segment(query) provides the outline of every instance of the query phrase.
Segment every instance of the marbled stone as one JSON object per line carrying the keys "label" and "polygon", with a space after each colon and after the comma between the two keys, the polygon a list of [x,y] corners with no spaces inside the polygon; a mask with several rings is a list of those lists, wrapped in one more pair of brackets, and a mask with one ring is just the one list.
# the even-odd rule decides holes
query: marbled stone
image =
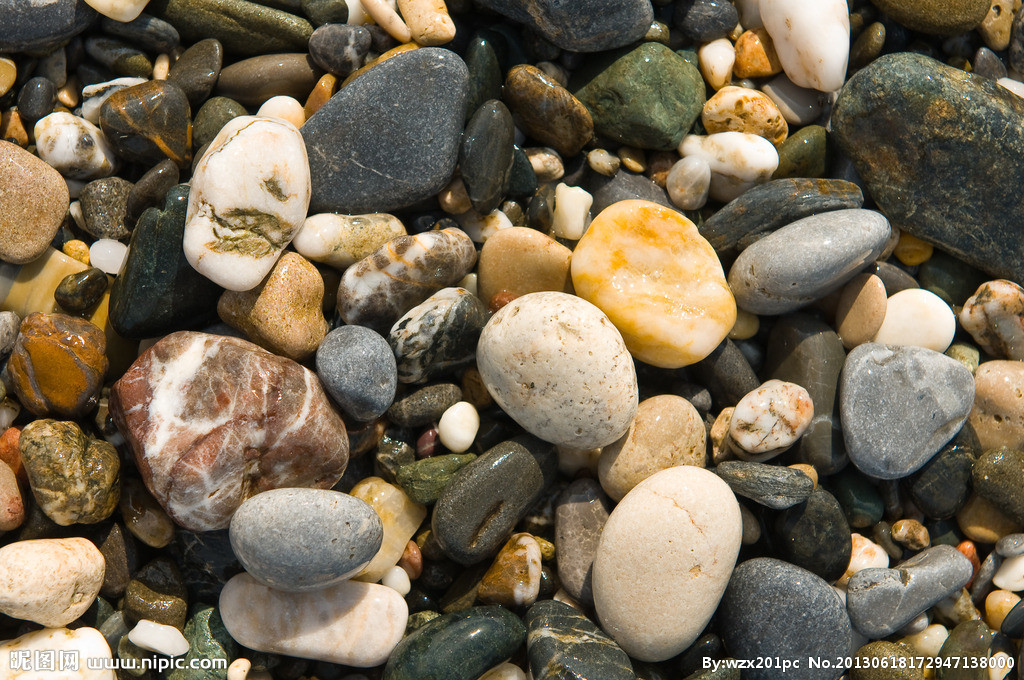
{"label": "marbled stone", "polygon": [[43,254],[60,227],[68,208],[69,200],[67,185],[57,171],[44,161],[13,143],[0,140],[0,260],[14,264],[23,264],[33,261]]}
{"label": "marbled stone", "polygon": [[971,578],[972,570],[969,560],[951,546],[937,545],[924,551],[892,568],[872,568],[861,570],[851,577],[847,589],[847,608],[854,627],[861,633],[871,638],[886,637],[901,628],[940,600],[961,590]]}
{"label": "marbled stone", "polygon": [[408,544],[426,516],[426,509],[423,505],[413,502],[400,488],[377,477],[367,477],[356,484],[350,491],[350,495],[369,504],[380,517],[383,525],[383,536],[380,548],[369,563],[354,579],[367,582],[378,582],[392,567],[398,564],[404,554]]}
{"label": "marbled stone", "polygon": [[207,38],[197,42],[184,51],[171,67],[166,79],[175,84],[185,93],[192,108],[197,109],[210,95],[221,71],[225,49],[216,38]]}
{"label": "marbled stone", "polygon": [[866,343],[857,347],[848,355],[840,380],[840,409],[845,443],[851,462],[867,475],[883,479],[900,478],[918,470],[946,444],[966,421],[974,400],[974,382],[969,370],[955,360],[931,350],[915,347],[890,347],[873,343]]}
{"label": "marbled stone", "polygon": [[514,115],[515,125],[533,139],[553,148],[566,158],[576,155],[593,136],[594,126],[591,114],[583,104],[560,84],[536,67],[523,63],[510,69],[506,77],[502,97]]}
{"label": "marbled stone", "polygon": [[[344,88],[307,121],[302,130],[309,154],[313,191],[311,207],[314,212],[336,212],[353,213],[384,212],[409,206],[438,193],[449,180],[456,165],[468,90],[468,73],[464,62],[452,52],[437,48],[421,48],[391,58],[372,68]],[[348,152],[339,158],[337,148],[346,148]],[[380,111],[388,111],[389,115],[382,120]]]}
{"label": "marbled stone", "polygon": [[330,331],[316,351],[316,371],[326,390],[345,412],[357,420],[370,420],[381,415],[392,405],[397,384],[397,371],[395,359],[385,339],[378,333],[362,326],[343,326]]}
{"label": "marbled stone", "polygon": [[743,461],[726,461],[721,463],[714,469],[715,473],[725,481],[736,494],[752,500],[761,505],[777,510],[788,508],[807,500],[814,489],[814,481],[803,472],[794,468]]}
{"label": "marbled stone", "polygon": [[62,175],[71,179],[86,180],[109,176],[116,170],[119,162],[101,129],[89,121],[67,112],[60,111],[50,114],[36,122],[33,132],[36,142],[38,156]]}
{"label": "marbled stone", "polygon": [[555,543],[558,559],[558,575],[563,587],[575,599],[588,606],[593,605],[592,567],[601,533],[611,511],[612,503],[602,491],[599,484],[592,479],[582,478],[573,481],[555,500]]}
{"label": "marbled stone", "polygon": [[830,583],[841,577],[849,564],[851,553],[850,529],[842,509],[833,495],[824,489],[815,488],[806,500],[779,513],[774,529],[778,542],[778,556],[793,564],[811,571]]}
{"label": "marbled stone", "polygon": [[728,433],[731,450],[741,459],[762,462],[775,457],[789,448],[803,433],[813,418],[814,406],[807,391],[802,386],[771,378],[741,398],[735,406],[730,421]]}
{"label": "marbled stone", "polygon": [[[314,374],[289,360],[275,356],[250,343],[233,338],[181,331],[167,336],[144,353],[110,391],[110,413],[130,445],[146,485],[172,518],[193,531],[227,527],[232,514],[249,495],[281,486],[331,487],[340,479],[348,459],[348,443],[344,424],[330,406]],[[214,402],[204,397],[208,393],[216,396]]]}
{"label": "marbled stone", "polygon": [[449,374],[472,363],[480,333],[487,321],[487,309],[478,298],[464,288],[444,288],[408,311],[392,326],[388,339],[397,362],[398,380],[404,383],[421,384],[445,374]]}
{"label": "marbled stone", "polygon": [[527,533],[517,533],[512,535],[498,553],[491,565],[481,578],[476,598],[483,604],[497,604],[511,609],[530,606],[536,602],[540,592],[542,569],[542,558],[540,545],[534,537]]}
{"label": "marbled stone", "polygon": [[[774,558],[755,558],[739,564],[733,572],[718,611],[719,628],[726,646],[736,658],[754,660],[761,656],[770,656],[802,663],[785,673],[787,678],[798,680],[833,680],[842,674],[843,668],[810,669],[806,661],[808,656],[832,659],[850,654],[853,637],[849,617],[838,594],[821,578],[799,567]],[[755,669],[744,673],[753,680],[770,680],[779,676],[776,669]]]}
{"label": "marbled stone", "polygon": [[365,502],[343,493],[324,489],[275,489],[252,496],[242,504],[232,517],[230,531],[232,550],[251,577],[270,588],[288,591],[313,591],[338,584],[362,570],[379,550],[383,536],[383,525],[377,513]]}
{"label": "marbled stone", "polygon": [[95,600],[103,581],[104,565],[103,556],[91,542],[83,538],[72,538],[25,540],[9,543],[0,550],[0,613],[11,617],[35,622],[49,628],[63,627],[82,616]]}
{"label": "marbled stone", "polygon": [[229,53],[243,55],[262,54],[305,49],[313,29],[307,20],[284,11],[245,0],[152,0],[147,6],[148,12],[165,20],[176,27],[185,41],[192,42],[208,38],[217,38]]}
{"label": "marbled stone", "polygon": [[459,158],[460,172],[474,209],[483,214],[489,213],[497,208],[508,191],[513,163],[514,125],[512,115],[504,104],[497,100],[489,100],[480,106],[469,120],[463,135]]}
{"label": "marbled stone", "polygon": [[533,678],[537,680],[559,680],[563,678],[600,678],[604,680],[632,680],[636,677],[629,658],[618,645],[580,611],[564,602],[546,600],[535,604],[526,612],[525,621],[527,628],[527,653]]}
{"label": "marbled stone", "polygon": [[459,228],[446,229],[396,238],[386,243],[371,254],[346,270],[338,290],[338,310],[345,323],[363,325],[384,333],[405,313],[434,293],[461,280],[475,266],[477,254],[471,240]]}
{"label": "marbled stone", "polygon": [[7,364],[7,370],[16,396],[28,411],[39,416],[53,415],[68,417],[81,417],[95,406],[109,363],[105,354],[106,340],[102,330],[88,321],[63,314],[37,313],[28,316],[22,321],[19,334]]}
{"label": "marbled stone", "polygon": [[340,270],[345,269],[371,254],[392,239],[407,235],[405,227],[396,217],[385,213],[362,215],[340,215],[332,213],[322,213],[308,216],[292,242],[294,248],[307,259],[327,264]]}
{"label": "marbled stone", "polygon": [[77,0],[60,0],[41,5],[21,3],[17,0],[5,0],[0,8],[5,20],[0,28],[0,49],[4,52],[17,52],[27,50],[40,50],[44,52],[59,45],[88,28],[97,17],[97,13],[84,2]]}
{"label": "marbled stone", "polygon": [[117,90],[106,99],[100,110],[99,125],[107,139],[118,155],[132,162],[153,163],[168,158],[182,168],[190,166],[192,159],[192,132],[189,102],[184,91],[172,82],[156,80]]}
{"label": "marbled stone", "polygon": [[1011,281],[1003,280],[985,282],[965,303],[959,315],[960,326],[967,330],[982,349],[997,358],[1015,360],[1024,360],[1024,289]]}
{"label": "marbled stone", "polygon": [[[347,581],[315,591],[298,593],[275,590],[260,583],[247,574],[239,574],[228,582],[219,598],[219,608],[225,627],[233,638],[246,647],[260,651],[307,658],[358,667],[373,667],[385,662],[402,639],[408,618],[408,607],[397,591],[382,585]],[[276,612],[271,621],[266,618],[266,612]]]}
{"label": "marbled stone", "polygon": [[561,0],[528,1],[524,0],[484,0],[481,4],[538,32],[542,37],[561,48],[575,52],[597,52],[627,45],[641,39],[649,28],[653,19],[653,11],[649,3],[638,0],[628,0],[624,2],[610,2],[606,0],[578,0],[572,3]]}
{"label": "marbled stone", "polygon": [[309,50],[311,58],[322,68],[340,78],[344,78],[362,66],[371,46],[371,36],[369,30],[361,26],[355,26],[342,23],[327,23],[315,29],[309,40]]}

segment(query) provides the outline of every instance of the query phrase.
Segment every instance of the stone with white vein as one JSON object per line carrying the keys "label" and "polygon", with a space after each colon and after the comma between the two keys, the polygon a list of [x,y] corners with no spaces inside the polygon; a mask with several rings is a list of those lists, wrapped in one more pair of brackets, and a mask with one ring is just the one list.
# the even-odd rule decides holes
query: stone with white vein
{"label": "stone with white vein", "polygon": [[193,175],[186,217],[184,251],[188,260],[197,271],[228,290],[245,291],[256,287],[270,271],[305,220],[310,198],[310,173],[304,142],[297,128],[282,119],[240,116],[226,123],[199,162]]}
{"label": "stone with white vein", "polygon": [[135,77],[123,77],[85,86],[82,90],[82,96],[81,117],[94,124],[99,125],[100,109],[105,101],[118,90],[147,82],[146,79]]}
{"label": "stone with white vein", "polygon": [[66,112],[54,112],[36,122],[34,132],[38,156],[67,178],[84,180],[95,179],[111,175],[117,169],[117,159],[104,134],[95,124]]}
{"label": "stone with white vein", "polygon": [[685,158],[693,156],[704,159],[711,168],[710,197],[722,202],[731,201],[752,187],[769,180],[779,165],[779,155],[774,145],[765,138],[753,134],[730,131],[703,136],[699,135],[688,135],[680,142],[679,154]]}
{"label": "stone with white vein", "polygon": [[760,16],[772,40],[786,75],[798,86],[829,92],[840,90],[845,80],[850,48],[849,8],[846,0],[760,0]]}

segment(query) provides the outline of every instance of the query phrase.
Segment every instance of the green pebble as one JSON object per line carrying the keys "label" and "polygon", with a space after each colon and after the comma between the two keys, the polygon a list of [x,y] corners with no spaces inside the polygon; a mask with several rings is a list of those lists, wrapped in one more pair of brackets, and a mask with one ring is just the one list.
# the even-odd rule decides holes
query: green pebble
{"label": "green pebble", "polygon": [[193,144],[197,149],[210,143],[228,121],[248,113],[244,106],[232,99],[218,96],[210,98],[200,108],[195,117],[193,124]]}
{"label": "green pebble", "polygon": [[414,502],[426,505],[433,504],[439,498],[442,491],[458,470],[476,458],[475,454],[449,454],[426,458],[401,466],[395,476],[398,484]]}
{"label": "green pebble", "polygon": [[809,125],[802,128],[785,140],[778,148],[780,161],[777,169],[771,179],[798,177],[805,178],[817,178],[825,175],[826,165],[827,134],[824,127],[816,125]]}
{"label": "green pebble", "polygon": [[[226,630],[218,612],[214,607],[207,606],[200,609],[191,616],[183,631],[190,646],[184,665],[188,666],[193,659],[223,659],[229,662],[237,655],[237,645]],[[226,668],[218,669],[178,668],[167,673],[167,680],[224,680],[227,676]]]}
{"label": "green pebble", "polygon": [[123,608],[129,623],[133,625],[143,618],[167,625],[174,626],[180,630],[184,628],[187,614],[187,592],[180,573],[174,563],[166,558],[159,558],[142,567],[126,588],[123,603]]}
{"label": "green pebble", "polygon": [[242,56],[306,51],[313,28],[308,21],[293,14],[244,0],[154,0],[148,4],[146,11],[168,22],[177,28],[184,42],[194,42],[206,38],[216,38],[222,43],[226,51]]}
{"label": "green pebble", "polygon": [[442,615],[436,611],[427,610],[416,612],[410,615],[407,622],[406,635],[408,635],[424,626],[431,621]]}
{"label": "green pebble", "polygon": [[936,673],[936,680],[988,680],[988,670],[979,664],[973,668],[972,659],[988,658],[993,636],[992,632],[983,621],[971,620],[959,624],[949,634],[938,654],[940,658],[953,660],[959,658],[959,663],[951,663],[948,668],[944,663],[938,667]]}
{"label": "green pebble", "polygon": [[342,24],[347,23],[349,15],[348,4],[343,0],[302,0],[301,5],[302,11],[315,27],[330,23],[337,23]]}
{"label": "green pebble", "polygon": [[924,676],[920,664],[916,664],[912,667],[910,661],[914,655],[904,646],[889,641],[874,641],[863,646],[857,651],[855,664],[849,673],[849,680],[923,680]]}
{"label": "green pebble", "polygon": [[878,489],[863,475],[850,467],[842,472],[829,478],[828,482],[851,527],[855,529],[864,528],[872,526],[882,519],[884,511],[884,503]]}

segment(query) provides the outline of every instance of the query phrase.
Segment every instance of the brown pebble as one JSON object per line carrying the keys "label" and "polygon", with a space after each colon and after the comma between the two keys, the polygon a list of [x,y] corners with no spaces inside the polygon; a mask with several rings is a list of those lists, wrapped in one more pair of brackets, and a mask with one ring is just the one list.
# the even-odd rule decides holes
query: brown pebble
{"label": "brown pebble", "polygon": [[975,374],[975,399],[968,421],[977,434],[982,450],[1005,447],[1016,449],[1024,447],[1024,361],[995,360],[981,363]]}
{"label": "brown pebble", "polygon": [[736,59],[733,69],[734,74],[740,78],[758,78],[771,76],[782,72],[782,66],[770,37],[764,27],[746,31],[740,35],[735,45]]}
{"label": "brown pebble", "polygon": [[973,494],[956,515],[957,523],[965,536],[976,543],[994,544],[1000,537],[1013,533],[1019,533],[1022,529],[1022,525],[1008,517],[988,501],[979,496]]}
{"label": "brown pebble", "polygon": [[217,81],[217,94],[230,98],[246,106],[258,106],[274,96],[287,95],[304,102],[320,79],[322,72],[305,52],[284,54],[268,54],[245,59],[223,68]]}
{"label": "brown pebble", "polygon": [[648,160],[647,167],[645,175],[663,189],[666,185],[668,176],[674,164],[679,160],[679,156],[675,152],[667,151],[653,151],[648,153]]}
{"label": "brown pebble", "polygon": [[874,337],[884,320],[887,303],[886,290],[881,278],[873,274],[859,274],[844,286],[841,292],[836,309],[836,328],[845,348],[849,349],[870,341]]}
{"label": "brown pebble", "polygon": [[0,434],[0,461],[7,465],[15,474],[20,483],[24,486],[28,484],[27,472],[22,463],[19,444],[21,429],[15,426],[12,426]]}
{"label": "brown pebble", "polygon": [[332,74],[327,73],[321,77],[310,93],[304,105],[304,113],[307,120],[321,108],[333,95],[337,89],[337,78]]}
{"label": "brown pebble", "polygon": [[524,227],[512,227],[498,232],[489,238],[484,244],[479,257],[478,278],[479,297],[490,304],[494,297],[502,293],[512,296],[503,305],[515,298],[529,293],[546,291],[571,292],[570,264],[572,253],[568,248],[536,230]]}
{"label": "brown pebble", "polygon": [[133,478],[125,478],[122,483],[121,495],[119,501],[119,508],[126,527],[134,536],[148,546],[159,549],[168,545],[174,537],[175,529],[174,523],[145,487],[141,481]]}
{"label": "brown pebble", "polygon": [[972,563],[972,573],[971,580],[967,583],[966,587],[970,587],[980,568],[981,564],[975,544],[969,540],[965,540],[956,546],[957,550],[966,557]]}
{"label": "brown pebble", "polygon": [[464,213],[472,208],[472,203],[468,195],[468,191],[461,176],[455,176],[443,190],[439,193],[437,197],[439,205],[444,212],[453,215],[459,215]]}
{"label": "brown pebble", "polygon": [[439,434],[436,426],[426,430],[417,438],[415,454],[417,458],[426,458],[435,455],[437,451]]}
{"label": "brown pebble", "polygon": [[0,533],[18,528],[23,522],[25,518],[25,507],[18,481],[12,469],[5,463],[0,460]]}
{"label": "brown pebble", "polygon": [[405,549],[397,564],[400,567],[405,570],[411,580],[416,580],[421,575],[423,567],[423,557],[420,548],[414,540],[408,541]]}
{"label": "brown pebble", "polygon": [[0,115],[0,139],[8,141],[23,147],[27,147],[31,139],[30,134],[26,129],[24,125],[21,117],[17,110],[11,109]]}
{"label": "brown pebble", "polygon": [[513,67],[508,73],[505,83],[503,98],[513,113],[518,126],[529,136],[554,148],[565,157],[571,157],[578,153],[593,136],[593,121],[590,113],[584,105],[570,93],[536,67],[524,64]]}
{"label": "brown pebble", "polygon": [[480,373],[474,366],[465,370],[461,380],[461,387],[463,395],[463,399],[471,404],[480,412],[493,404],[493,399],[488,391]]}
{"label": "brown pebble", "polygon": [[802,463],[798,463],[787,466],[788,467],[799,470],[807,475],[812,481],[816,489],[818,485],[818,474],[813,465]]}
{"label": "brown pebble", "polygon": [[914,519],[901,519],[892,524],[891,529],[893,540],[907,547],[908,549],[916,551],[922,550],[930,545],[930,538],[928,530],[918,521]]}
{"label": "brown pebble", "polygon": [[495,313],[518,297],[512,293],[506,290],[500,290],[488,300],[488,310],[493,313]]}

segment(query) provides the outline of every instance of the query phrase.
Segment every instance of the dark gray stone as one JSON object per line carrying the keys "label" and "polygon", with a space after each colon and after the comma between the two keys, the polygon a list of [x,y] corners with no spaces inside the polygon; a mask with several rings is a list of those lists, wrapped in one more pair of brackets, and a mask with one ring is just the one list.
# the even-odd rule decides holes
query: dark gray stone
{"label": "dark gray stone", "polygon": [[996,80],[1007,76],[1007,70],[1006,65],[1000,57],[990,49],[986,47],[979,47],[972,61],[973,69],[974,74]]}
{"label": "dark gray stone", "polygon": [[101,25],[103,32],[109,35],[123,39],[128,42],[139,46],[150,52],[157,53],[170,53],[180,45],[180,37],[176,28],[167,22],[149,14],[143,13],[130,22],[119,22],[104,16],[101,20]]}
{"label": "dark gray stone", "polygon": [[719,409],[735,405],[744,395],[757,388],[761,383],[744,355],[732,340],[727,338],[704,359],[691,367],[692,375],[709,390]]}
{"label": "dark gray stone", "polygon": [[1004,558],[1013,557],[1019,555],[1024,554],[1024,533],[1016,533],[1004,536],[999,539],[995,546],[995,551]]}
{"label": "dark gray stone", "polygon": [[[782,660],[799,661],[800,665],[785,673],[786,680],[831,680],[843,674],[844,668],[814,669],[809,667],[807,657],[833,659],[851,654],[853,640],[849,617],[838,594],[823,579],[802,568],[774,558],[756,558],[741,563],[734,570],[717,612],[718,627],[729,653],[737,658],[754,660],[760,657],[778,657]],[[777,668],[753,668],[745,671],[742,675],[750,680],[777,680],[781,674]]]}
{"label": "dark gray stone", "polygon": [[89,182],[81,191],[79,198],[84,222],[83,229],[96,239],[122,239],[131,235],[126,223],[129,196],[133,187],[132,183],[119,177],[106,177]]}
{"label": "dark gray stone", "polygon": [[279,590],[296,591],[315,590],[336,584],[354,575],[370,561],[380,548],[383,536],[383,525],[380,517],[372,507],[360,499],[333,490],[298,488],[283,488],[263,492],[249,498],[240,506],[231,519],[229,537],[235,555],[251,576],[268,586]]}
{"label": "dark gray stone", "polygon": [[592,679],[609,680],[635,680],[636,676],[627,654],[603,631],[575,607],[555,600],[538,601],[526,612],[525,619],[527,630],[527,651],[532,677],[536,680]]}
{"label": "dark gray stone", "polygon": [[961,590],[971,578],[973,569],[969,560],[952,546],[936,545],[923,551],[893,568],[867,568],[856,573],[850,578],[847,589],[847,608],[853,626],[864,635],[872,639],[878,639],[890,635],[941,600]]}
{"label": "dark gray stone", "polygon": [[386,340],[373,330],[360,326],[342,326],[329,332],[316,352],[316,371],[329,395],[338,403],[345,413],[358,420],[370,420],[383,414],[393,402],[397,383],[397,369],[395,359]]}
{"label": "dark gray stone", "polygon": [[1000,632],[1013,638],[1021,638],[1024,634],[1024,603],[1024,599],[1017,602],[1004,618],[1000,627]]}
{"label": "dark gray stone", "polygon": [[208,98],[218,80],[223,63],[224,49],[220,42],[214,38],[207,38],[196,43],[183,52],[170,68],[167,79],[178,85],[185,93],[193,110],[198,109]]}
{"label": "dark gray stone", "polygon": [[619,201],[637,199],[652,201],[669,208],[676,209],[669,199],[666,191],[644,175],[635,174],[621,169],[611,178],[592,171],[588,169],[583,178],[581,186],[587,190],[593,197],[591,214],[596,216],[608,206]]}
{"label": "dark gray stone", "polygon": [[422,48],[393,57],[354,80],[331,99],[301,127],[309,157],[312,186],[311,212],[361,213],[386,212],[407,207],[437,194],[449,181],[456,165],[468,91],[468,72],[462,60],[451,51],[435,48]]}
{"label": "dark gray stone", "polygon": [[318,27],[330,23],[345,24],[349,17],[349,9],[345,0],[301,0],[301,9],[314,26]]}
{"label": "dark gray stone", "polygon": [[713,471],[726,482],[736,494],[752,500],[761,505],[777,510],[785,509],[805,501],[814,489],[814,481],[800,470],[789,467],[744,461],[725,461],[717,466]]}
{"label": "dark gray stone", "polygon": [[890,262],[876,262],[864,269],[864,273],[877,275],[883,282],[888,296],[891,296],[903,290],[921,288],[915,278],[898,266]]}
{"label": "dark gray stone", "polygon": [[19,114],[27,121],[35,121],[49,114],[52,110],[56,101],[57,89],[52,81],[44,77],[33,77],[23,84],[18,94],[17,105]]}
{"label": "dark gray stone", "polygon": [[972,428],[965,426],[955,438],[947,444],[917,472],[906,480],[905,487],[914,503],[927,517],[935,519],[947,519],[953,516],[966,502],[970,492],[971,475],[980,446]]}
{"label": "dark gray stone", "polygon": [[94,10],[81,0],[57,0],[47,3],[34,3],[23,0],[0,0],[0,17],[4,17],[0,24],[0,52],[14,52],[32,50],[44,51],[57,45],[84,31],[98,15]]}
{"label": "dark gray stone", "polygon": [[314,31],[309,41],[309,53],[314,62],[320,67],[339,78],[343,78],[362,66],[371,45],[371,34],[365,27],[338,23],[332,23],[321,26]]}
{"label": "dark gray stone", "polygon": [[563,587],[574,599],[587,606],[593,606],[592,577],[592,567],[601,533],[611,511],[612,503],[595,479],[583,478],[573,481],[555,500],[555,532],[554,541],[558,558],[557,563],[558,575]]}
{"label": "dark gray stone", "polygon": [[995,574],[1001,566],[1005,559],[993,550],[982,562],[980,567],[971,584],[970,589],[971,598],[975,606],[982,607],[987,596],[991,591],[993,587],[993,579]]}
{"label": "dark gray stone", "polygon": [[974,381],[970,371],[957,361],[937,352],[919,347],[891,347],[874,343],[865,343],[852,350],[846,360],[840,380],[840,406],[845,444],[851,462],[865,474],[881,479],[898,479],[917,471],[945,445],[963,425],[972,407],[974,398]]}
{"label": "dark gray stone", "polygon": [[777,518],[774,529],[774,536],[778,539],[777,546],[779,556],[796,565],[811,571],[830,583],[842,576],[849,564],[852,546],[850,528],[842,508],[833,495],[822,488],[815,488],[806,500],[783,511]]}
{"label": "dark gray stone", "polygon": [[578,52],[598,52],[624,46],[642,39],[654,19],[652,4],[647,0],[480,0],[480,4],[537,31],[544,38],[562,49]]}
{"label": "dark gray stone", "polygon": [[512,116],[507,107],[497,99],[485,102],[470,118],[463,136],[459,160],[460,171],[473,207],[481,214],[487,214],[496,209],[508,192],[513,164],[514,134],[514,124]]}
{"label": "dark gray stone", "polygon": [[404,427],[420,427],[438,420],[445,410],[462,399],[462,391],[457,385],[449,383],[439,383],[421,388],[395,402],[387,411],[388,418],[397,425]]}
{"label": "dark gray stone", "polygon": [[739,21],[738,13],[734,5],[728,0],[681,0],[676,3],[673,18],[674,25],[679,28],[686,37],[695,42],[704,43],[727,36]]}

